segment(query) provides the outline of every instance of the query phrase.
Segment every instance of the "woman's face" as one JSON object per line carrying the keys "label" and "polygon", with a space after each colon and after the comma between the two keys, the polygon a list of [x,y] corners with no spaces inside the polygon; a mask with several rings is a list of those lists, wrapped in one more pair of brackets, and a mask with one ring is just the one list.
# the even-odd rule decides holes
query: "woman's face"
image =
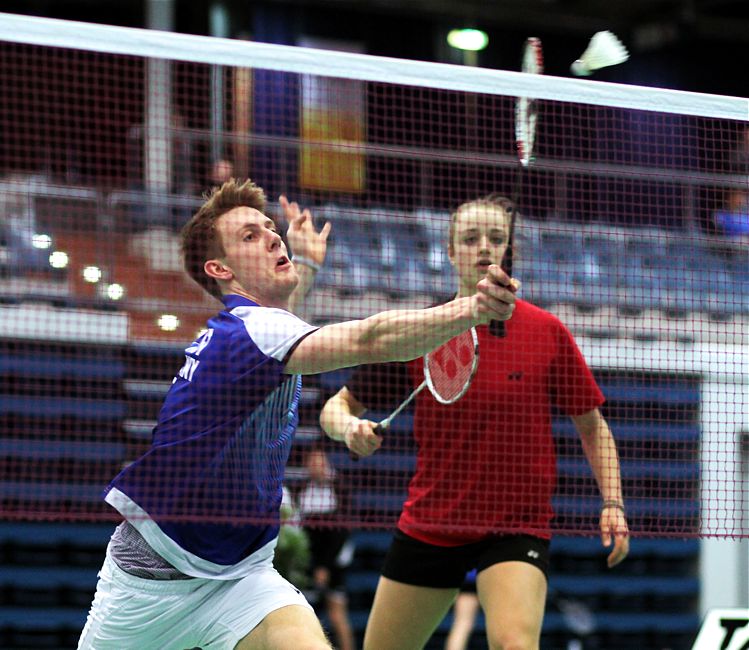
{"label": "woman's face", "polygon": [[507,247],[509,227],[509,215],[501,206],[477,202],[465,204],[459,208],[455,217],[452,239],[448,247],[448,255],[458,275],[459,281],[459,295],[466,296],[475,293],[477,284],[485,275],[490,264],[501,264]]}

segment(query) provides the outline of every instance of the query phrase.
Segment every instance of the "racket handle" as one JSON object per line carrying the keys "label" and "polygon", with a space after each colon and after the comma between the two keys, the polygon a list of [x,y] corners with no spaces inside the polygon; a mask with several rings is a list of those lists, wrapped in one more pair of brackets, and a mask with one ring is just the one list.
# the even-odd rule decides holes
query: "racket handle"
{"label": "racket handle", "polygon": [[506,336],[506,327],[504,321],[496,320],[492,320],[489,324],[489,331],[491,335],[497,337],[502,338]]}

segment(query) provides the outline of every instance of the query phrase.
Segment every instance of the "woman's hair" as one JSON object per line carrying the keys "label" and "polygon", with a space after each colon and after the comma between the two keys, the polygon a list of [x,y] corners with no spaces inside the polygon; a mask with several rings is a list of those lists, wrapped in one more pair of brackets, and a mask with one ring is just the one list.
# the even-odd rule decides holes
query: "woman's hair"
{"label": "woman's hair", "polygon": [[463,203],[451,214],[448,236],[448,247],[452,247],[454,239],[457,217],[461,211],[473,206],[489,206],[499,208],[503,211],[507,219],[508,225],[511,218],[515,218],[515,225],[517,225],[517,214],[515,214],[516,206],[510,199],[498,193],[491,193]]}
{"label": "woman's hair", "polygon": [[221,298],[221,290],[216,280],[205,273],[204,265],[207,260],[223,256],[225,252],[218,232],[215,227],[216,221],[224,214],[235,208],[248,207],[264,212],[266,208],[266,198],[263,190],[248,179],[241,183],[233,178],[218,187],[213,187],[205,196],[205,201],[198,211],[183,228],[181,234],[181,248],[185,269],[191,278],[211,295],[217,298]]}

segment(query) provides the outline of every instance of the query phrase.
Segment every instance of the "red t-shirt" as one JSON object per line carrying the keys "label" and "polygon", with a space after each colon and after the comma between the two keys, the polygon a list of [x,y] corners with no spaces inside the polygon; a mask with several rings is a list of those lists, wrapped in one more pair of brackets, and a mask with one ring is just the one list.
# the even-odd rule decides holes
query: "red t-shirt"
{"label": "red t-shirt", "polygon": [[[416,398],[414,434],[418,447],[417,465],[398,525],[403,532],[426,543],[449,546],[474,542],[492,533],[526,533],[549,539],[552,516],[551,498],[556,484],[556,457],[551,431],[552,404],[569,416],[580,415],[600,406],[605,400],[569,331],[555,316],[520,299],[512,317],[506,324],[506,338],[493,337],[486,326],[476,327],[479,340],[479,368],[467,393],[453,405],[440,405],[426,389]],[[375,383],[355,375],[348,387],[366,407],[372,402],[361,390],[376,391]],[[424,380],[421,359],[407,364],[413,388]]]}

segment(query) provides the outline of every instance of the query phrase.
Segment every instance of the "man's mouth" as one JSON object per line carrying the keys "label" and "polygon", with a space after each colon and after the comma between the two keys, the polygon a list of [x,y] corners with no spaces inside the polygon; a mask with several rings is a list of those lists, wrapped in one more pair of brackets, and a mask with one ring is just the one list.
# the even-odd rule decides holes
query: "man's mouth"
{"label": "man's mouth", "polygon": [[285,266],[285,265],[289,264],[289,260],[286,256],[282,256],[278,259],[277,263],[277,267]]}

